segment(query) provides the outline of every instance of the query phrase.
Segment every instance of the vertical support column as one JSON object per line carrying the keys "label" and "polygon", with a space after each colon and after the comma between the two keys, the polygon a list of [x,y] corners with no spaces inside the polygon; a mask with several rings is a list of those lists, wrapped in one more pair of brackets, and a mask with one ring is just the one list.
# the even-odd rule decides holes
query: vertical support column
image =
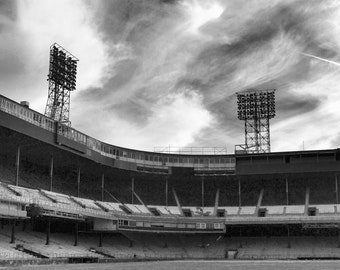
{"label": "vertical support column", "polygon": [[165,176],[165,204],[167,208],[168,206],[168,176]]}
{"label": "vertical support column", "polygon": [[50,225],[51,221],[49,216],[47,219],[46,226],[46,241],[45,245],[49,245],[50,241]]}
{"label": "vertical support column", "polygon": [[239,177],[238,180],[238,192],[239,202],[239,206],[240,208],[242,204],[241,197],[241,181]]}
{"label": "vertical support column", "polygon": [[257,216],[259,216],[259,212],[262,202],[264,191],[264,189],[261,189],[260,193],[256,207],[255,214]]}
{"label": "vertical support column", "polygon": [[102,247],[103,245],[103,237],[101,231],[99,234],[99,247]]}
{"label": "vertical support column", "polygon": [[54,163],[54,159],[52,155],[51,157],[50,172],[50,191],[52,191],[53,187],[53,175]]}
{"label": "vertical support column", "polygon": [[80,172],[80,167],[78,168],[77,179],[77,197],[80,197],[80,176],[81,170]]}
{"label": "vertical support column", "polygon": [[74,231],[74,246],[77,246],[78,244],[78,221],[75,221],[75,222],[74,226],[75,224]]}
{"label": "vertical support column", "polygon": [[335,174],[335,190],[336,200],[336,204],[339,204],[338,189],[338,176],[339,175]]}
{"label": "vertical support column", "polygon": [[213,216],[217,216],[218,212],[219,200],[220,193],[220,189],[218,188],[216,192],[215,198],[215,202]]}
{"label": "vertical support column", "polygon": [[104,173],[102,173],[102,177],[101,181],[102,179],[101,184],[101,201],[104,201],[104,191],[105,177]]}
{"label": "vertical support column", "polygon": [[15,222],[16,222],[15,220],[11,220],[11,226],[12,224],[11,233],[11,239],[10,243],[12,244],[15,243]]}
{"label": "vertical support column", "polygon": [[131,204],[135,203],[134,202],[134,176],[132,176],[131,181]]}
{"label": "vertical support column", "polygon": [[20,147],[19,145],[17,149],[16,162],[16,177],[15,181],[17,187],[19,183],[19,176],[20,160]]}
{"label": "vertical support column", "polygon": [[286,205],[289,205],[289,187],[288,182],[288,178],[287,176],[285,180],[286,190]]}
{"label": "vertical support column", "polygon": [[176,192],[174,188],[172,188],[173,193],[178,209],[182,217],[183,216],[184,216],[183,210],[178,197]]}
{"label": "vertical support column", "polygon": [[22,231],[25,231],[26,229],[26,219],[23,219],[22,227]]}
{"label": "vertical support column", "polygon": [[308,215],[308,211],[310,198],[310,188],[308,187],[306,188],[305,201],[305,209],[304,214],[307,215]]}
{"label": "vertical support column", "polygon": [[239,239],[240,237],[239,244],[239,248],[242,248],[242,227],[240,227],[239,230]]}
{"label": "vertical support column", "polygon": [[202,209],[205,205],[204,198],[205,197],[204,194],[205,196],[204,183],[204,176],[202,176],[201,179],[201,197]]}
{"label": "vertical support column", "polygon": [[290,232],[289,224],[286,225],[287,231],[287,248],[291,248]]}

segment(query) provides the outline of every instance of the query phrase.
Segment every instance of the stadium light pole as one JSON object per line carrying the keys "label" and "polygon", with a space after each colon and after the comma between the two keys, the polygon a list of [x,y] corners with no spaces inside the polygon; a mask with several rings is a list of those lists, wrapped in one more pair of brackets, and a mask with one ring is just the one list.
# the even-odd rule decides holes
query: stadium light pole
{"label": "stadium light pole", "polygon": [[45,109],[45,115],[57,121],[70,125],[69,115],[70,111],[70,92],[76,90],[76,83],[77,63],[78,59],[65,49],[55,42],[50,48],[50,59],[48,79],[49,82],[48,97]]}
{"label": "stadium light pole", "polygon": [[237,93],[237,102],[238,110],[237,108],[238,119],[243,120],[245,129],[245,143],[243,147],[246,153],[263,153],[270,152],[270,133],[269,120],[275,116],[275,89],[263,90],[251,90],[251,89],[244,92]]}

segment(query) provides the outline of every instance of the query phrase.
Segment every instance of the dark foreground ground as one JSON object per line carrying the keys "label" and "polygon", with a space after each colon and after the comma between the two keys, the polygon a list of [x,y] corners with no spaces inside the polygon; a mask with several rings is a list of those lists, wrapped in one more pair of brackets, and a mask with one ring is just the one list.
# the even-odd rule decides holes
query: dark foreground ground
{"label": "dark foreground ground", "polygon": [[10,269],[31,270],[35,269],[40,270],[105,270],[151,270],[155,269],[160,270],[168,270],[172,269],[181,270],[193,270],[208,269],[221,270],[219,269],[228,270],[267,270],[271,269],[278,270],[323,270],[340,269],[340,261],[333,260],[335,261],[173,261],[163,262],[165,261],[157,262],[134,262],[106,264],[79,264],[57,265],[35,266],[0,268],[1,269]]}

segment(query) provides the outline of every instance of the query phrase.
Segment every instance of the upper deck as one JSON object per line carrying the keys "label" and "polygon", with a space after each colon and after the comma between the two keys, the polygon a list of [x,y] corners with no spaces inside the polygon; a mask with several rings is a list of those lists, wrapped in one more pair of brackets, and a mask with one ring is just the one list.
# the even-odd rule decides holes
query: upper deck
{"label": "upper deck", "polygon": [[45,116],[6,97],[0,95],[0,125],[43,142],[92,160],[100,164],[127,170],[163,174],[190,174],[206,176],[213,175],[292,173],[331,171],[340,171],[339,161],[340,157],[339,149],[285,152],[253,154],[238,153],[234,154],[222,154],[218,151],[198,153],[194,151],[190,154],[186,153],[162,153],[136,150],[117,146],[102,142],[79,131]]}

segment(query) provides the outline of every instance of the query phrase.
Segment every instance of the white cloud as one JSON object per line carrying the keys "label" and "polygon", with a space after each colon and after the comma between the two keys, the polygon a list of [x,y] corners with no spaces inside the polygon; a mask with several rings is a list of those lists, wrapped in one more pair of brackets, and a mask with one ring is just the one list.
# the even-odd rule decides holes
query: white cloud
{"label": "white cloud", "polygon": [[273,146],[276,151],[294,150],[301,149],[303,141],[306,149],[315,149],[336,148],[340,145],[334,145],[334,139],[339,135],[339,129],[337,123],[340,123],[340,106],[339,108],[340,93],[337,88],[340,82],[340,68],[334,68],[327,63],[320,62],[322,69],[328,73],[322,73],[318,76],[316,75],[314,79],[307,82],[292,84],[290,88],[292,93],[296,94],[302,97],[308,96],[313,97],[321,101],[317,109],[301,115],[295,115],[283,121],[280,121],[280,116],[277,117],[279,121],[275,122],[273,118],[272,134]]}
{"label": "white cloud", "polygon": [[[182,93],[180,94],[172,94],[163,98],[151,106],[152,114],[145,125],[141,128],[113,114],[108,117],[108,112],[89,103],[84,106],[88,106],[86,110],[87,117],[83,119],[81,125],[74,123],[80,130],[87,130],[90,135],[101,140],[120,146],[151,151],[157,146],[165,146],[169,145],[178,146],[184,146],[192,143],[195,136],[202,129],[208,126],[212,119],[210,113],[203,107],[201,98],[198,94],[192,93]],[[76,113],[81,113],[82,108],[75,108]]]}
{"label": "white cloud", "polygon": [[[303,97],[311,97],[320,102],[305,114],[271,119],[273,151],[299,149],[304,140],[306,148],[338,147],[333,144],[339,132],[336,124],[340,119],[338,86],[340,82],[338,66],[300,55],[304,53],[338,62],[339,58],[340,12],[339,4],[334,1],[302,5],[297,1],[226,1],[189,0],[155,6],[149,2],[144,5],[121,1],[109,2],[72,0],[19,0],[18,5],[17,21],[0,16],[1,31],[0,58],[1,75],[0,88],[2,93],[16,100],[29,100],[34,109],[43,112],[47,96],[47,82],[49,47],[52,43],[57,42],[79,58],[77,90],[71,95],[79,97],[71,101],[71,119],[74,127],[99,139],[115,144],[133,148],[150,150],[159,145],[195,145],[198,141],[215,146],[223,141],[243,143],[243,126],[235,116],[236,106],[222,107],[225,100],[230,106],[233,93],[251,86],[268,85],[279,81],[283,86],[278,97],[297,96],[303,101]],[[128,15],[117,18],[103,18],[103,22],[120,22],[116,25],[97,28],[94,15],[118,16],[102,10],[103,6],[110,8],[112,3]],[[137,107],[129,116],[115,115],[115,109],[126,104]],[[85,91],[93,101],[85,101],[80,98],[82,91],[92,87],[96,88],[98,92]],[[136,123],[133,118],[139,108],[143,114],[143,123]],[[187,79],[193,85],[191,90],[178,88]],[[115,35],[109,36],[112,28]]]}
{"label": "white cloud", "polygon": [[223,7],[216,1],[208,1],[188,0],[190,1],[185,1],[181,3],[187,13],[188,18],[187,25],[187,30],[192,33],[198,33],[198,29],[205,24],[211,21],[218,19],[224,11],[224,7]]}
{"label": "white cloud", "polygon": [[100,34],[97,30],[92,20],[91,8],[85,1],[75,0],[70,1],[64,0],[55,1],[51,0],[23,0],[18,2],[18,21],[16,25],[16,32],[11,35],[21,39],[17,44],[21,44],[19,54],[25,54],[25,77],[19,84],[22,88],[21,95],[26,92],[31,94],[28,98],[31,102],[32,106],[40,111],[44,111],[45,104],[47,97],[48,84],[46,81],[48,72],[49,58],[49,48],[55,41],[81,60],[78,63],[77,90],[73,95],[91,86],[101,87],[105,78],[110,59],[108,59],[106,45],[102,42]]}

